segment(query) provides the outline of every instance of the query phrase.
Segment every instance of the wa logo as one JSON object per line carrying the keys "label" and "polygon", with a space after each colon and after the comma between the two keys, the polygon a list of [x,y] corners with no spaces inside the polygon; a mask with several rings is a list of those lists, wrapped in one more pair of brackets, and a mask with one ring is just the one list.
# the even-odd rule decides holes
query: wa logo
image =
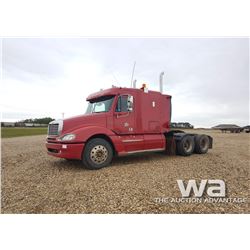
{"label": "wa logo", "polygon": [[183,180],[177,180],[177,181],[182,197],[190,197],[190,196],[193,190],[193,192],[195,197],[202,197],[205,191],[206,191],[207,195],[211,197],[225,197],[225,183],[223,180],[219,180],[218,179],[214,180],[201,180],[200,184],[198,185],[197,186],[196,180],[190,180],[188,181],[186,187],[184,184]]}

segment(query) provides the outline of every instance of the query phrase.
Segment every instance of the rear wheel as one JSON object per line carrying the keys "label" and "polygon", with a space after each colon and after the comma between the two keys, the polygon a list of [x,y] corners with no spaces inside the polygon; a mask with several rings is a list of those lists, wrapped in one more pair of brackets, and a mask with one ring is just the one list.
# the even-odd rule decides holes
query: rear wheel
{"label": "rear wheel", "polygon": [[196,135],[195,138],[195,153],[202,154],[208,153],[207,152],[209,148],[209,139],[207,135]]}
{"label": "rear wheel", "polygon": [[113,156],[113,150],[109,142],[101,138],[96,138],[91,140],[86,144],[83,154],[82,159],[83,163],[88,169],[95,170],[105,167],[111,163]]}
{"label": "rear wheel", "polygon": [[177,153],[180,155],[185,156],[189,156],[193,153],[194,149],[194,141],[192,136],[187,135],[185,136],[181,139],[182,140],[177,141]]}

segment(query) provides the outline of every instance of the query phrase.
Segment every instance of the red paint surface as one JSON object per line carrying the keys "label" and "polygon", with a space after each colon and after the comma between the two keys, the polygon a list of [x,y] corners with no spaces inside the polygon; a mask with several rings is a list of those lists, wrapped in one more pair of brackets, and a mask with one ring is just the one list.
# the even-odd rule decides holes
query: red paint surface
{"label": "red paint surface", "polygon": [[[94,99],[104,96],[115,96],[114,101],[109,112],[103,113],[95,113],[86,115],[82,115],[66,119],[63,122],[63,129],[60,136],[49,136],[46,145],[47,149],[51,148],[54,149],[61,150],[59,154],[48,152],[49,154],[57,157],[81,159],[81,156],[83,152],[84,145],[91,137],[104,136],[111,141],[117,154],[121,155],[136,151],[159,149],[165,148],[166,142],[163,133],[168,132],[170,129],[171,96],[162,94],[155,91],[149,91],[146,94],[142,89],[122,88],[115,88],[117,87],[91,94],[87,99],[88,101]],[[133,95],[134,101],[133,112],[116,112],[115,110],[119,95]],[[60,142],[60,137],[69,133],[74,133],[77,137],[69,143]],[[62,144],[67,145],[67,149],[61,149]]]}

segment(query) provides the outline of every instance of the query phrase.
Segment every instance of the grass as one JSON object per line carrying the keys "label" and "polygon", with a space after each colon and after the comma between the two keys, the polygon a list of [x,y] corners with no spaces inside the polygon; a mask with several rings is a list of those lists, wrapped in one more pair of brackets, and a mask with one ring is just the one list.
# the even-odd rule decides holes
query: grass
{"label": "grass", "polygon": [[15,128],[7,127],[2,127],[1,130],[1,138],[9,138],[14,137],[27,136],[40,135],[47,134],[47,127],[31,128],[19,128],[13,127]]}

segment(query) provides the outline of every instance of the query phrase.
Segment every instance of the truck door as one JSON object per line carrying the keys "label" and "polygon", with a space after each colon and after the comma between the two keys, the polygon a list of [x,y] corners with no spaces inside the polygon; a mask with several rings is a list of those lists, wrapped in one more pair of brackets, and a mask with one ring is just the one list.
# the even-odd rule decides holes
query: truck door
{"label": "truck door", "polygon": [[134,108],[134,100],[133,96],[129,95],[122,95],[118,96],[114,114],[114,131],[118,134],[133,134],[134,132],[135,113]]}
{"label": "truck door", "polygon": [[128,152],[134,152],[142,150],[144,147],[144,139],[143,135],[136,135],[135,118],[136,114],[135,103],[134,97],[130,95],[120,95],[117,99],[117,101],[114,114],[114,131],[118,134],[120,135],[121,142],[123,143],[125,151]]}

